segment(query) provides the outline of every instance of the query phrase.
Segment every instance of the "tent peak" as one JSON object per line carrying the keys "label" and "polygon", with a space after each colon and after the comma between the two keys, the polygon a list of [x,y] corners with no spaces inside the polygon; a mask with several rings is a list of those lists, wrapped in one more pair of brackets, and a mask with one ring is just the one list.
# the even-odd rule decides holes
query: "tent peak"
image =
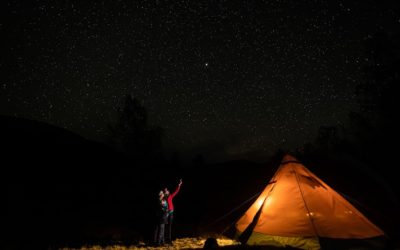
{"label": "tent peak", "polygon": [[300,161],[296,158],[293,156],[289,154],[286,154],[283,158],[281,162],[281,164],[287,164],[285,163],[295,162],[300,163]]}

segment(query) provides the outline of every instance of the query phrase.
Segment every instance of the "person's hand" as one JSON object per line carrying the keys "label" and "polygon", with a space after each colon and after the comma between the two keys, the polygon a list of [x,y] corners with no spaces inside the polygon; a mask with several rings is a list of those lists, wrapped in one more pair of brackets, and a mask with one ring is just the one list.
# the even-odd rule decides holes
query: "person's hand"
{"label": "person's hand", "polygon": [[179,186],[182,185],[182,179],[180,179]]}

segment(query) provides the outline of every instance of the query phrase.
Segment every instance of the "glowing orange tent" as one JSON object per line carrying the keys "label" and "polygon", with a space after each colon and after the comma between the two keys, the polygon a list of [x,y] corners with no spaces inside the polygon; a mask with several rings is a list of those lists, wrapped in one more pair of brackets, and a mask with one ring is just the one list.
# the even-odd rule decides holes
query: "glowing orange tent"
{"label": "glowing orange tent", "polygon": [[296,159],[290,155],[286,155],[274,176],[258,198],[238,221],[236,227],[239,239],[244,243],[251,245],[270,245],[283,247],[288,246],[304,249],[321,249],[319,239],[323,238],[338,239],[365,239],[383,236],[384,232],[371,222],[345,199],[310,171]]}

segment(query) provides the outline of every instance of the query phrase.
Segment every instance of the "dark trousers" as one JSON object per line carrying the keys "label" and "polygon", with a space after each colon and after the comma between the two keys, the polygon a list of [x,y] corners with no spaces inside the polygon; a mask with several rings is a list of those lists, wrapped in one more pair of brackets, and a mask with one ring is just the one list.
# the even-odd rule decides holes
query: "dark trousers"
{"label": "dark trousers", "polygon": [[158,224],[155,230],[154,235],[154,243],[157,244],[164,244],[165,242],[164,234],[165,230],[165,224]]}
{"label": "dark trousers", "polygon": [[172,230],[173,216],[173,212],[170,212],[169,216],[168,214],[168,224],[166,226],[166,233],[165,240],[167,243],[171,243],[172,241]]}

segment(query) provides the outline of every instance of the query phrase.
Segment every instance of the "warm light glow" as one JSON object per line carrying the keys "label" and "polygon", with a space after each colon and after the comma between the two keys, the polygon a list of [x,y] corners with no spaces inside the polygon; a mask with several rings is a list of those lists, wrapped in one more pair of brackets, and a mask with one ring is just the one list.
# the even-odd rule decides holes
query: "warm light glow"
{"label": "warm light glow", "polygon": [[256,202],[257,206],[257,210],[260,208],[264,200],[265,199],[260,197]]}
{"label": "warm light glow", "polygon": [[[265,199],[265,197],[258,197],[260,198],[256,201],[257,209],[257,210],[261,207]],[[273,197],[268,197],[265,202],[264,206],[267,206],[271,204],[272,198]]]}
{"label": "warm light glow", "polygon": [[306,214],[308,218],[309,217],[313,217],[314,215],[314,213],[312,212],[310,212]]}

